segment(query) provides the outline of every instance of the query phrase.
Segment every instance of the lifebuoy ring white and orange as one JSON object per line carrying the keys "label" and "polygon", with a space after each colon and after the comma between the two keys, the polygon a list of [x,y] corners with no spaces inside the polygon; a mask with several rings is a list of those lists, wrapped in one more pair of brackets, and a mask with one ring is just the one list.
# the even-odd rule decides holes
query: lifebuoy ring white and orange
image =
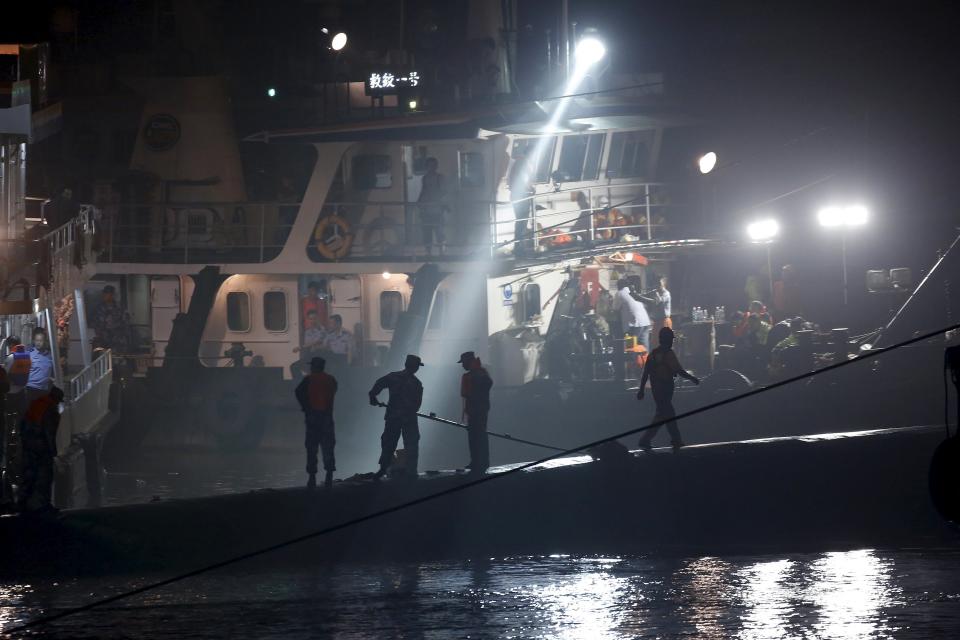
{"label": "lifebuoy ring white and orange", "polygon": [[336,261],[348,255],[352,246],[354,236],[347,221],[339,215],[334,214],[325,217],[318,222],[314,232],[314,241],[316,249],[321,255],[330,260]]}

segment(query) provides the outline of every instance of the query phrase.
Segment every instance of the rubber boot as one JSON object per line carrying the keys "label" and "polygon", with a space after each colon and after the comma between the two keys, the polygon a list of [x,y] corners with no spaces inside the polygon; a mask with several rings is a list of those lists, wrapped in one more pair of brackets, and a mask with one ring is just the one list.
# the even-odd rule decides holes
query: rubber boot
{"label": "rubber boot", "polygon": [[308,479],[306,486],[308,489],[312,489],[316,488],[316,475],[314,474],[309,474]]}

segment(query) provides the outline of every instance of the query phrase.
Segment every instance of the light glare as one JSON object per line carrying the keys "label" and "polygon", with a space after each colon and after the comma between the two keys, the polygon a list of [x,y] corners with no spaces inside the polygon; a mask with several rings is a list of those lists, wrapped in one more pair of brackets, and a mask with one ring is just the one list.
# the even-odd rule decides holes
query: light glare
{"label": "light glare", "polygon": [[777,220],[773,219],[764,219],[750,223],[747,227],[747,234],[753,242],[767,241],[771,240],[779,234],[779,224]]}
{"label": "light glare", "polygon": [[716,153],[711,151],[705,154],[699,158],[698,163],[701,174],[708,174],[715,168],[718,158]]}
{"label": "light glare", "polygon": [[824,227],[837,227],[841,226],[848,227],[861,226],[867,223],[869,216],[869,211],[864,205],[853,205],[844,207],[836,206],[830,206],[820,209],[817,215],[819,224]]}
{"label": "light glare", "polygon": [[606,50],[604,44],[598,39],[594,37],[584,37],[577,45],[575,52],[576,61],[578,65],[586,66],[590,66],[600,61],[605,55]]}
{"label": "light glare", "polygon": [[382,278],[386,280],[389,280],[392,276],[392,275],[389,271],[386,271],[382,272]]}
{"label": "light glare", "polygon": [[339,32],[332,37],[331,43],[331,47],[334,51],[338,51],[344,48],[347,43],[347,36],[344,32]]}
{"label": "light glare", "polygon": [[268,96],[272,98],[276,96],[276,92],[275,88],[270,87],[272,88],[268,88],[267,93]]}

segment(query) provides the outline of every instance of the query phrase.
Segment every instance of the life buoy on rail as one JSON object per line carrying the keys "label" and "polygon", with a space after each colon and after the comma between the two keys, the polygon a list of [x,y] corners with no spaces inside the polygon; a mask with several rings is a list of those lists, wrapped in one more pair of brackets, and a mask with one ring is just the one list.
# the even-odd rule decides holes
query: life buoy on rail
{"label": "life buoy on rail", "polygon": [[350,251],[354,237],[351,232],[349,223],[339,215],[334,214],[322,218],[318,223],[314,232],[315,247],[320,254],[329,260],[336,261],[348,255]]}

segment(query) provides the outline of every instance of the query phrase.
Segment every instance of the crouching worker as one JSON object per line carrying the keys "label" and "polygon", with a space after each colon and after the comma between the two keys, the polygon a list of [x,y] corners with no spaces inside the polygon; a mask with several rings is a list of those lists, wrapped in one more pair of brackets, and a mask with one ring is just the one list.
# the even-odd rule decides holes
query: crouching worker
{"label": "crouching worker", "polygon": [[325,485],[328,489],[332,486],[335,463],[334,451],[335,445],[335,432],[333,416],[334,398],[337,391],[337,380],[325,372],[325,360],[320,357],[313,357],[310,363],[310,374],[301,381],[294,392],[305,415],[305,445],[307,457],[306,471],[308,475],[307,488],[315,488],[318,465],[318,447],[322,452],[325,473]]}
{"label": "crouching worker", "polygon": [[20,423],[20,438],[22,450],[22,481],[18,495],[18,507],[21,512],[34,513],[57,512],[52,503],[52,488],[54,476],[54,459],[57,454],[56,436],[60,421],[60,405],[64,397],[63,391],[54,385],[48,393],[32,401]]}

